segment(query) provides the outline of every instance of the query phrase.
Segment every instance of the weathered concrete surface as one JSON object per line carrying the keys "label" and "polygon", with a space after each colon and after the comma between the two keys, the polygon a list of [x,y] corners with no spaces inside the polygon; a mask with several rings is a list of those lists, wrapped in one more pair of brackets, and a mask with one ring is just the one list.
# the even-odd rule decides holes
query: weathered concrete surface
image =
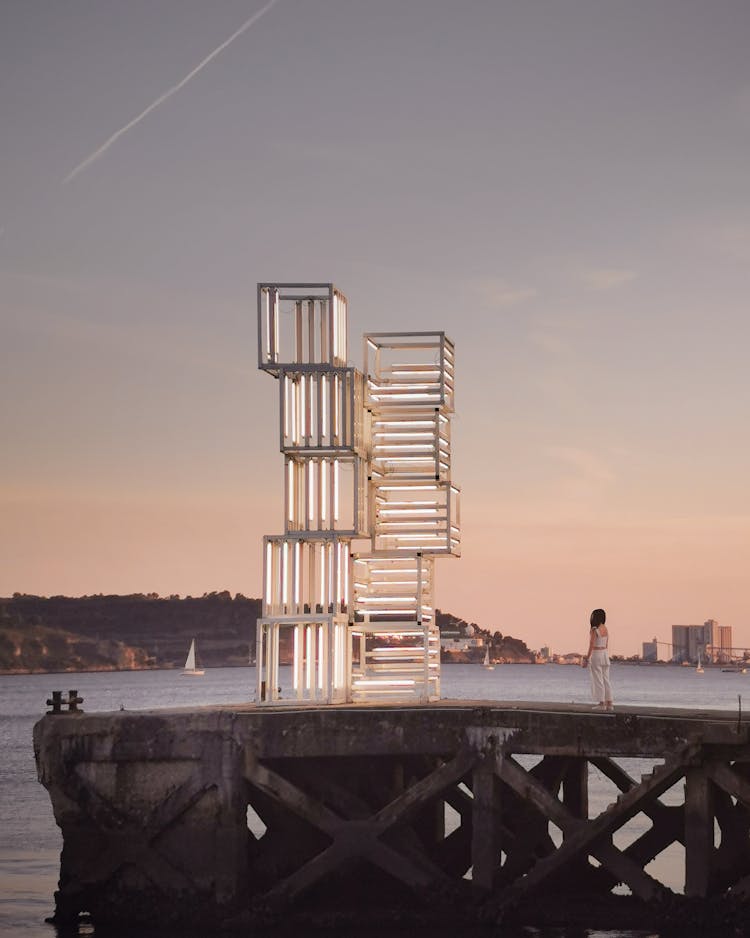
{"label": "weathered concrete surface", "polygon": [[56,916],[61,921],[77,917],[80,911],[89,911],[95,920],[139,922],[203,919],[206,909],[233,907],[247,878],[247,826],[243,823],[247,805],[242,774],[242,752],[226,714],[204,712],[195,715],[183,714],[180,719],[154,713],[98,715],[48,716],[35,726],[34,741],[40,780],[49,790],[56,819],[64,839]]}
{"label": "weathered concrete surface", "polygon": [[[662,897],[662,890],[642,870],[652,857],[675,839],[689,846],[687,884],[695,896],[718,895],[734,889],[732,900],[743,899],[750,887],[750,746],[747,726],[734,714],[622,709],[612,714],[550,704],[445,701],[421,706],[256,707],[249,705],[182,710],[45,716],[33,729],[39,778],[48,790],[64,842],[55,917],[62,925],[89,911],[98,928],[160,924],[244,926],[275,910],[307,908],[332,914],[346,907],[392,909],[423,914],[439,894],[470,918],[480,907],[493,921],[529,900],[537,879],[551,897],[571,889],[570,871],[577,868],[576,886],[594,896],[624,880],[644,902]],[[624,794],[596,820],[586,817],[588,763],[602,767]],[[623,852],[612,846],[612,832],[640,810],[651,816],[656,831]],[[621,755],[668,761],[651,779],[632,780],[610,760]],[[679,816],[657,800],[667,786],[686,777],[690,796]],[[720,825],[745,834],[723,837],[721,854],[711,842],[715,811]],[[526,772],[513,757],[525,754],[541,756],[543,762]],[[565,833],[564,849],[557,849],[548,832],[550,820]],[[455,830],[445,829],[446,804],[461,818]],[[473,865],[476,871],[474,885],[464,877]]]}

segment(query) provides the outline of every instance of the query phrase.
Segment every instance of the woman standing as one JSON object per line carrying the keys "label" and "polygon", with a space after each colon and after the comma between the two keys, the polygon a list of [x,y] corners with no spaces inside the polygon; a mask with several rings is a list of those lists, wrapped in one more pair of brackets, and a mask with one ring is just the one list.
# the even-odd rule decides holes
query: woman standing
{"label": "woman standing", "polygon": [[582,662],[584,668],[588,664],[590,672],[592,695],[595,702],[593,709],[613,711],[613,701],[609,675],[610,671],[610,661],[608,651],[608,631],[606,625],[606,612],[602,609],[594,609],[590,617],[590,638],[588,651]]}

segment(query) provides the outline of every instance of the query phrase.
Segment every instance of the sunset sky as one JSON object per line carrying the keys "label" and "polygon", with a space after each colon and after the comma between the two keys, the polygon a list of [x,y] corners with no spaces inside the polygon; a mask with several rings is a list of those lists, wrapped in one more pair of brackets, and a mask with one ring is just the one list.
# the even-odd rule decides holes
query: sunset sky
{"label": "sunset sky", "polygon": [[[255,289],[257,281],[334,281],[350,300],[350,363],[361,368],[363,331],[444,330],[456,344],[457,388],[453,435],[455,480],[462,489],[463,557],[438,563],[437,605],[459,616],[560,652],[586,650],[589,610],[607,608],[614,653],[633,654],[652,636],[669,642],[671,625],[715,619],[734,628],[734,645],[750,647],[750,2],[740,0],[256,0],[4,0],[0,12],[0,594],[190,593],[227,589],[260,596],[262,534],[283,531],[282,457],[278,451],[276,382],[257,368]],[[193,71],[255,15],[256,19],[199,69]]]}

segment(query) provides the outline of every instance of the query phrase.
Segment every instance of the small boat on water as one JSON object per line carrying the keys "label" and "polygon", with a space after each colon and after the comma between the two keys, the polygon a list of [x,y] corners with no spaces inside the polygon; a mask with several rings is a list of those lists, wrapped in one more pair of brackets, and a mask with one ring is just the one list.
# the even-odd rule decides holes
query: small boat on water
{"label": "small boat on water", "polygon": [[201,676],[205,673],[203,669],[196,668],[196,659],[195,640],[193,639],[187,656],[183,672],[183,675],[190,676]]}
{"label": "small boat on water", "polygon": [[489,670],[494,670],[494,665],[490,663],[489,652],[489,646],[486,646],[485,650],[485,654],[483,663],[483,667]]}
{"label": "small boat on water", "polygon": [[702,663],[702,657],[700,653],[700,651],[698,655],[698,660],[696,668],[696,673],[700,674],[704,673],[704,669]]}

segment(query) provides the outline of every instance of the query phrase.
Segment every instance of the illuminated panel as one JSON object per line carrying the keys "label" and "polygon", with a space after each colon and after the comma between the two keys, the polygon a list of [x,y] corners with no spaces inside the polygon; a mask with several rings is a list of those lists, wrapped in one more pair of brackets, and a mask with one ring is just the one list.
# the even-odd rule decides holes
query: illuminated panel
{"label": "illuminated panel", "polygon": [[260,284],[258,286],[258,332],[259,368],[278,375],[279,370],[297,365],[323,365],[343,368],[347,362],[347,299],[333,284]]}

